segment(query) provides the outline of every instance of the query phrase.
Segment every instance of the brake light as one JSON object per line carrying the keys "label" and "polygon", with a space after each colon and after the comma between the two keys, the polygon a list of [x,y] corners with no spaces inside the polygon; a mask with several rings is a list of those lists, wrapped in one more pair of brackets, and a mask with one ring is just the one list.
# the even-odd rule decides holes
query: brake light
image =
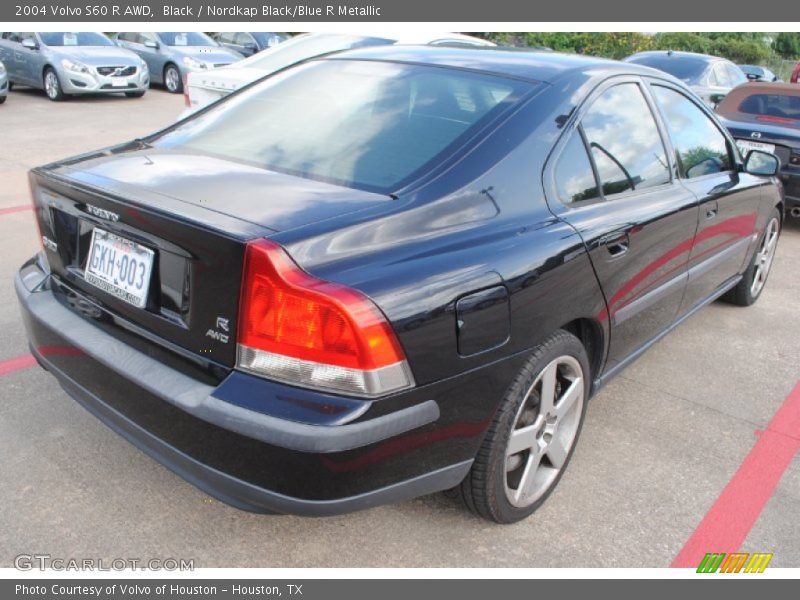
{"label": "brake light", "polygon": [[769,122],[783,124],[793,124],[795,121],[795,119],[784,117],[775,116],[769,115],[760,115],[756,116],[756,120],[765,122]]}
{"label": "brake light", "polygon": [[414,386],[413,379],[402,349],[389,323],[371,300],[356,290],[315,278],[299,268],[280,245],[263,239],[248,243],[245,256],[238,333],[237,367],[245,371],[301,386],[367,397],[373,397]]}

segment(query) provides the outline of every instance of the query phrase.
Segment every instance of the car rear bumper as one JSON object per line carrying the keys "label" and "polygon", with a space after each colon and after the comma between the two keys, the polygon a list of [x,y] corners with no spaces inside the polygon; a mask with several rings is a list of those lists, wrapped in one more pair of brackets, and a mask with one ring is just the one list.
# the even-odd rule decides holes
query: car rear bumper
{"label": "car rear bumper", "polygon": [[[123,342],[65,303],[37,261],[31,260],[20,271],[15,282],[32,351],[41,365],[55,376],[66,392],[102,421],[165,466],[219,500],[245,510],[306,515],[329,515],[358,510],[446,489],[459,483],[467,473],[496,405],[486,391],[498,385],[487,372],[471,373],[454,380],[411,390],[377,402],[351,400],[336,408],[327,396],[251,378],[234,370],[218,386],[196,380]],[[309,403],[332,424],[314,424],[295,421],[247,408],[253,397],[243,401],[234,394],[255,390],[258,402],[278,404],[299,401],[308,410]],[[347,414],[345,423],[328,418],[338,409]],[[489,371],[494,374],[506,372],[506,367]],[[469,395],[482,399],[479,407]],[[440,411],[440,403],[447,407],[446,415]]]}

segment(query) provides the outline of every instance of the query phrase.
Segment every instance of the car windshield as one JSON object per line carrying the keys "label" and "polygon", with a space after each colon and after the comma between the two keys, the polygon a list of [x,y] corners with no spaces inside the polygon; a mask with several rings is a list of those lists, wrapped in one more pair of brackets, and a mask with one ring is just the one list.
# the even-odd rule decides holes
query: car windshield
{"label": "car windshield", "polygon": [[759,117],[768,117],[789,123],[793,123],[793,127],[800,127],[800,95],[758,93],[749,95],[742,99],[738,107],[738,111],[742,113]]}
{"label": "car windshield", "polygon": [[74,46],[114,46],[113,42],[105,36],[99,33],[89,32],[40,32],[38,33],[44,45],[53,47]]}
{"label": "car windshield", "polygon": [[258,69],[268,73],[272,73],[302,61],[319,56],[331,53],[359,47],[377,45],[387,45],[393,43],[391,39],[346,35],[333,35],[319,34],[317,35],[299,36],[271,48],[237,64],[237,67],[245,67]]}
{"label": "car windshield", "polygon": [[201,114],[150,140],[156,148],[170,148],[219,156],[294,175],[360,189],[387,193],[417,178],[461,147],[487,122],[506,109],[533,86],[529,83],[459,70],[372,61],[328,60],[311,62],[265,80],[240,94],[235,94]]}
{"label": "car windshield", "polygon": [[168,46],[176,47],[185,46],[198,46],[202,47],[217,46],[216,42],[206,35],[198,32],[162,32],[158,34],[162,42]]}
{"label": "car windshield", "polygon": [[635,56],[628,59],[629,62],[661,70],[672,75],[678,79],[690,84],[697,84],[708,67],[708,62],[700,58],[671,56],[666,54],[653,55]]}
{"label": "car windshield", "polygon": [[257,42],[263,47],[268,47],[279,43],[288,38],[283,34],[271,32],[254,32],[250,34],[257,40]]}
{"label": "car windshield", "polygon": [[763,76],[765,71],[760,67],[748,65],[740,65],[739,68],[747,75],[751,75],[759,77]]}

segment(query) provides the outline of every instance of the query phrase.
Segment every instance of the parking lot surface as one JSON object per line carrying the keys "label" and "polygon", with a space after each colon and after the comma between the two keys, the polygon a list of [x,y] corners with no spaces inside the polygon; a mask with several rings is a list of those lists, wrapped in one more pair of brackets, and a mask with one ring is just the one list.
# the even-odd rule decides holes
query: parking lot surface
{"label": "parking lot surface", "polygon": [[[751,528],[745,522],[743,552],[774,552],[771,567],[800,565],[800,457],[789,450],[788,467],[778,469],[774,491],[738,469],[748,466],[757,474],[770,467],[770,457],[751,453],[766,429],[791,449],[800,446],[800,411],[795,414],[793,390],[800,379],[800,320],[796,314],[800,290],[800,224],[786,225],[767,287],[758,303],[747,310],[717,302],[697,314],[659,343],[592,400],[573,461],[553,495],[532,518],[512,526],[495,526],[470,515],[441,494],[345,516],[316,519],[248,514],[220,504],[153,461],[90,415],[63,392],[53,377],[31,364],[13,286],[15,271],[40,248],[28,198],[26,171],[37,165],[139,136],[171,123],[183,109],[183,98],[155,89],[141,99],[87,98],[51,104],[40,91],[14,91],[0,110],[0,404],[0,567],[12,566],[16,554],[43,553],[65,558],[194,558],[195,567],[668,567],[713,507],[717,517],[741,524],[754,511],[757,518]],[[770,422],[783,405],[789,426],[774,434]],[[715,544],[714,535],[701,528],[694,544]],[[730,502],[716,503],[733,478]]]}

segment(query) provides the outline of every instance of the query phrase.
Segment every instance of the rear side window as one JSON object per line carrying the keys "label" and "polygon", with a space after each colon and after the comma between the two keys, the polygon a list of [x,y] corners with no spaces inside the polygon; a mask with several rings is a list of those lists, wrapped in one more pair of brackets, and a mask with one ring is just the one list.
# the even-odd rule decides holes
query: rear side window
{"label": "rear side window", "polygon": [[529,83],[459,70],[372,61],[324,60],[290,69],[220,103],[198,117],[187,121],[154,142],[157,146],[180,147],[251,163],[268,169],[371,191],[390,191],[421,175],[434,164],[455,152],[485,123],[507,108],[532,87]]}
{"label": "rear side window", "polygon": [[652,87],[654,95],[666,121],[675,150],[680,176],[684,178],[693,178],[731,170],[732,163],[726,138],[711,119],[692,101],[681,93],[666,87],[656,85]]}
{"label": "rear side window", "polygon": [[607,196],[631,190],[641,190],[670,182],[670,173],[663,142],[654,118],[638,84],[631,83],[618,85],[609,89],[596,99],[583,118],[582,125],[591,154],[597,170],[603,194]]}
{"label": "rear side window", "polygon": [[554,173],[559,197],[562,203],[569,204],[599,198],[600,194],[588,155],[580,133],[576,131],[565,146],[558,160]]}

